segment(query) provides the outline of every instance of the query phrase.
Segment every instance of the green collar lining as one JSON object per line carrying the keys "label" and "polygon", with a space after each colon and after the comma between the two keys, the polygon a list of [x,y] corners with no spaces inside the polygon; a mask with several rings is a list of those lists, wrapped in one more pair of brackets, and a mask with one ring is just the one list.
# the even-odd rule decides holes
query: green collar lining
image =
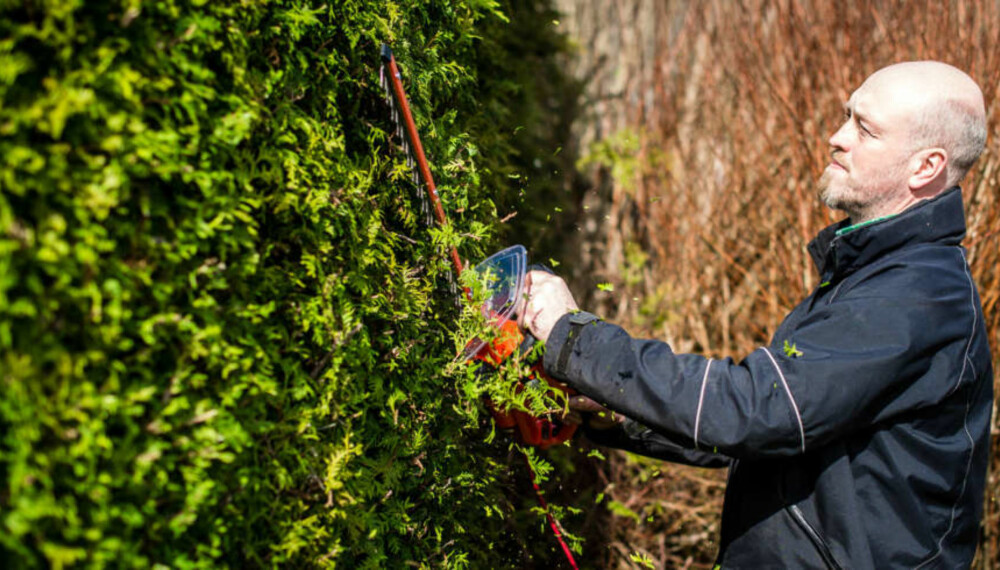
{"label": "green collar lining", "polygon": [[858,229],[895,217],[898,214],[892,214],[880,217],[855,224],[839,229],[834,234],[838,237]]}

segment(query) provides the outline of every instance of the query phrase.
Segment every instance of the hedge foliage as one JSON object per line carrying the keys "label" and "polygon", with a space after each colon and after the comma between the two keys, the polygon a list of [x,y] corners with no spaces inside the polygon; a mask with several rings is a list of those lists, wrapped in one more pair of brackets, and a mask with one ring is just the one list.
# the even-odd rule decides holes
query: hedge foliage
{"label": "hedge foliage", "polygon": [[[496,203],[515,203],[524,182],[515,172],[541,126],[524,57],[558,47],[554,34],[523,35],[514,19],[542,29],[542,3],[482,0],[186,1],[30,0],[0,3],[0,536],[0,565],[24,567],[86,565],[200,567],[293,565],[359,567],[516,565],[504,494],[508,481],[502,446],[487,445],[479,389],[460,372],[448,372],[457,312],[443,285],[445,246],[457,245],[463,257],[477,259],[495,246]],[[411,183],[378,86],[378,47],[384,40],[393,44],[453,227],[429,232],[419,224]]]}

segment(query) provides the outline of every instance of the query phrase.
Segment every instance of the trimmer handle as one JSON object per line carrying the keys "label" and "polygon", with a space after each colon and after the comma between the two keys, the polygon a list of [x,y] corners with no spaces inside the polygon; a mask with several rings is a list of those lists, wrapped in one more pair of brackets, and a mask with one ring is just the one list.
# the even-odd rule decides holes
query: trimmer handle
{"label": "trimmer handle", "polygon": [[[573,436],[576,430],[577,425],[565,423],[558,419],[544,419],[532,417],[523,414],[516,417],[521,438],[528,441],[542,449],[565,442]],[[537,339],[528,331],[523,331],[524,339],[521,344],[520,349],[523,355],[537,343]],[[551,384],[559,382],[546,375],[540,363],[532,368],[535,375]],[[528,266],[527,271],[542,271],[551,275],[557,275],[552,269],[544,264],[536,263]],[[568,386],[562,385],[564,391],[573,396],[577,392]]]}
{"label": "trimmer handle", "polygon": [[[521,332],[523,333],[524,338],[519,348],[521,356],[525,354],[537,343],[537,340],[528,329]],[[542,271],[551,275],[556,275],[554,271],[544,264],[536,263],[528,266],[526,271]]]}

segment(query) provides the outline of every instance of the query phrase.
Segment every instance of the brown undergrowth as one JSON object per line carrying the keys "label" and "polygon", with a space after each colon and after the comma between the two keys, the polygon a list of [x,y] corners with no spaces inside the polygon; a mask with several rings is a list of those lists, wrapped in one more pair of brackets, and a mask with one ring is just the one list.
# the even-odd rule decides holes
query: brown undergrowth
{"label": "brown undergrowth", "polygon": [[[635,34],[653,34],[636,40],[656,53],[641,62],[642,72],[626,79],[620,101],[626,118],[612,137],[595,137],[580,166],[588,183],[578,215],[597,220],[597,231],[586,239],[588,266],[577,268],[576,290],[592,290],[588,304],[638,334],[667,340],[678,350],[740,358],[767,341],[786,313],[816,285],[816,275],[804,247],[817,231],[838,218],[816,200],[816,182],[829,159],[827,139],[842,122],[842,104],[869,73],[896,61],[927,59],[946,61],[970,73],[984,89],[990,120],[988,149],[963,184],[969,228],[965,244],[981,293],[997,367],[1000,350],[1000,204],[997,197],[1000,160],[1000,49],[1000,10],[995,2],[912,3],[896,0],[838,3],[815,0],[736,1],[716,0],[701,2],[664,2],[652,9],[658,21],[652,26],[618,22]],[[608,515],[596,523],[608,547],[600,552],[602,567],[634,567],[643,555],[665,568],[709,568],[715,555],[725,473],[667,465],[614,454],[602,474]],[[974,568],[999,568],[1000,422],[994,410],[992,456],[980,550]],[[623,14],[651,11],[643,2],[616,0]],[[614,293],[594,292],[593,283],[614,283]]]}

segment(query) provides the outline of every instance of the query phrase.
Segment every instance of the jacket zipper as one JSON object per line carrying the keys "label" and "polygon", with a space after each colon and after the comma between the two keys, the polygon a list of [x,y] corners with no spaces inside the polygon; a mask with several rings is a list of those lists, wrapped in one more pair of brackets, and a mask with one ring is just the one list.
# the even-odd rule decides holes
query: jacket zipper
{"label": "jacket zipper", "polygon": [[826,564],[828,568],[835,570],[842,570],[842,566],[835,559],[827,543],[823,538],[806,520],[798,506],[793,504],[785,508],[793,518],[805,532]]}

